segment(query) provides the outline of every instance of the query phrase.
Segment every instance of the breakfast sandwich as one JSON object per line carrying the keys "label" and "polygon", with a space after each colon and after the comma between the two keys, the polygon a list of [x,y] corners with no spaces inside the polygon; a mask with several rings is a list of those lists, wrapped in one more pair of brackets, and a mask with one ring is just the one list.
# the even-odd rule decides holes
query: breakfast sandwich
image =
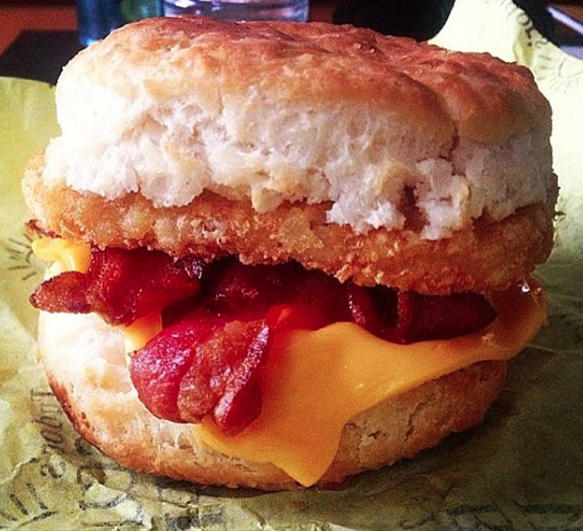
{"label": "breakfast sandwich", "polygon": [[338,483],[349,476],[407,459],[480,421],[504,385],[508,360],[523,350],[547,319],[543,289],[531,275],[551,252],[557,183],[552,167],[550,107],[527,69],[483,54],[465,54],[349,26],[272,22],[235,23],[195,17],[152,19],[125,26],[78,54],[64,69],[55,91],[61,135],[29,163],[23,184],[37,256],[52,265],[30,300],[40,311],[39,350],[51,387],[76,428],[86,439],[126,467],[199,483],[275,490]]}

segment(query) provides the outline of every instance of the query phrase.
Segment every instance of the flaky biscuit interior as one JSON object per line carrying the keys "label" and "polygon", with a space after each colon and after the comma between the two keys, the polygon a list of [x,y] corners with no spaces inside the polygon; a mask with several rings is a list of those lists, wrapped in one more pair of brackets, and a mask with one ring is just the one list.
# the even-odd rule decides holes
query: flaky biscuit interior
{"label": "flaky biscuit interior", "polygon": [[237,24],[201,18],[167,18],[127,26],[79,54],[64,70],[57,85],[57,111],[62,134],[49,145],[43,178],[48,186],[64,184],[80,192],[93,192],[111,201],[136,192],[158,207],[186,206],[206,191],[231,200],[247,200],[257,213],[272,211],[286,201],[325,205],[326,222],[349,226],[356,234],[380,227],[402,231],[409,222],[404,198],[411,198],[423,224],[420,233],[424,239],[440,240],[485,215],[499,222],[522,207],[544,201],[554,184],[550,145],[550,108],[526,68],[504,63],[486,54],[460,54],[406,39],[388,37],[357,28],[324,24],[291,24],[268,22]]}

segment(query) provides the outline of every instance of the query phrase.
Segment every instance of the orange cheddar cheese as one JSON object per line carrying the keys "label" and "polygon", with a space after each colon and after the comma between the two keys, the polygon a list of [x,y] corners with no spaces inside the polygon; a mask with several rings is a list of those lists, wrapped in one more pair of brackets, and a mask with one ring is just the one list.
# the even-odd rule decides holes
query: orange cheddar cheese
{"label": "orange cheddar cheese", "polygon": [[275,464],[304,486],[311,486],[325,473],[335,457],[344,426],[356,415],[388,399],[429,381],[484,360],[507,360],[519,352],[545,322],[546,310],[542,290],[533,282],[530,286],[526,283],[503,293],[492,294],[492,303],[499,315],[495,322],[481,332],[453,339],[428,341],[404,345],[392,344],[373,336],[353,323],[336,323],[314,332],[296,330],[279,339],[270,353],[262,378],[263,408],[260,417],[240,434],[232,437],[222,434],[211,420],[206,420],[198,428],[204,441],[213,448],[227,455],[258,462]]}
{"label": "orange cheddar cheese", "polygon": [[45,262],[54,263],[54,268],[50,269],[52,274],[56,274],[66,271],[78,271],[84,273],[88,272],[90,261],[90,245],[86,243],[62,238],[40,238],[32,242],[31,247],[34,254],[41,260]]}
{"label": "orange cheddar cheese", "polygon": [[161,313],[154,312],[136,320],[131,325],[118,328],[124,333],[124,338],[126,354],[128,354],[143,348],[150,339],[154,337],[163,330]]}

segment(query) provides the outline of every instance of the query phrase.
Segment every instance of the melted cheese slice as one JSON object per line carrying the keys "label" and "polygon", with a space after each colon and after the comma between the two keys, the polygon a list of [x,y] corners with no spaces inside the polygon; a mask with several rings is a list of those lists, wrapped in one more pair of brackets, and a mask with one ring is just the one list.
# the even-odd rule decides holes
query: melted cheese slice
{"label": "melted cheese slice", "polygon": [[[352,323],[336,323],[316,331],[295,330],[278,336],[261,375],[263,406],[261,415],[238,436],[225,436],[209,418],[195,428],[209,446],[227,455],[261,463],[273,463],[306,487],[314,484],[326,471],[336,455],[344,426],[356,415],[389,399],[430,381],[480,361],[491,360],[508,360],[522,350],[546,321],[546,307],[542,289],[532,280],[506,292],[492,294],[490,299],[499,317],[488,327],[478,333],[452,339],[427,341],[404,345],[393,344],[379,339]],[[43,260],[57,262],[63,270],[87,271],[89,260],[89,246],[63,240],[38,241],[33,244],[34,253]],[[123,329],[127,352],[137,350],[161,330],[160,315],[150,315]]]}
{"label": "melted cheese slice", "polygon": [[198,428],[203,439],[211,447],[227,455],[262,463],[270,462],[282,469],[304,486],[311,486],[325,473],[336,455],[344,426],[356,415],[388,399],[474,363],[487,360],[507,360],[519,352],[545,322],[546,312],[542,290],[525,284],[508,292],[494,295],[492,303],[500,315],[495,322],[482,332],[453,339],[427,341],[406,345],[391,344],[374,336],[352,323],[336,323],[317,331],[292,331],[274,345],[262,377],[263,409],[258,419],[239,435],[231,437],[222,434],[211,420],[206,420]]}
{"label": "melted cheese slice", "polygon": [[90,262],[90,245],[86,243],[60,238],[41,238],[32,242],[31,247],[34,254],[41,260],[53,264],[51,268],[50,274],[55,275],[67,271],[76,271],[84,273],[88,271]]}
{"label": "melted cheese slice", "polygon": [[146,316],[138,319],[128,326],[120,326],[119,328],[124,334],[125,351],[128,356],[132,353],[144,347],[150,339],[154,337],[163,330],[161,313],[154,312]]}

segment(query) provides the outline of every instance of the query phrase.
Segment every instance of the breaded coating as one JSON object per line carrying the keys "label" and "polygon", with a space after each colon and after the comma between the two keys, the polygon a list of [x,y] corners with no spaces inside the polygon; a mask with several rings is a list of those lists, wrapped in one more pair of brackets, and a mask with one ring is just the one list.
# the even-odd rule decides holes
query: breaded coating
{"label": "breaded coating", "polygon": [[360,235],[347,226],[326,222],[326,205],[310,205],[303,203],[283,203],[273,211],[262,213],[255,212],[248,200],[229,200],[207,191],[184,207],[155,208],[151,202],[138,194],[129,194],[117,200],[107,200],[95,194],[82,194],[64,186],[46,187],[41,178],[42,157],[37,157],[29,167],[23,184],[28,206],[40,227],[64,237],[92,242],[103,248],[109,246],[132,248],[143,246],[164,251],[178,257],[191,253],[209,260],[226,255],[236,255],[245,263],[275,264],[295,260],[308,268],[321,270],[343,281],[350,279],[361,285],[382,284],[401,289],[411,289],[422,293],[441,294],[466,291],[477,292],[506,289],[511,283],[528,275],[536,265],[545,261],[552,247],[555,194],[549,194],[548,202],[525,207],[504,220],[496,222],[483,217],[468,228],[454,233],[450,238],[426,241],[415,228],[396,230],[376,229]]}

